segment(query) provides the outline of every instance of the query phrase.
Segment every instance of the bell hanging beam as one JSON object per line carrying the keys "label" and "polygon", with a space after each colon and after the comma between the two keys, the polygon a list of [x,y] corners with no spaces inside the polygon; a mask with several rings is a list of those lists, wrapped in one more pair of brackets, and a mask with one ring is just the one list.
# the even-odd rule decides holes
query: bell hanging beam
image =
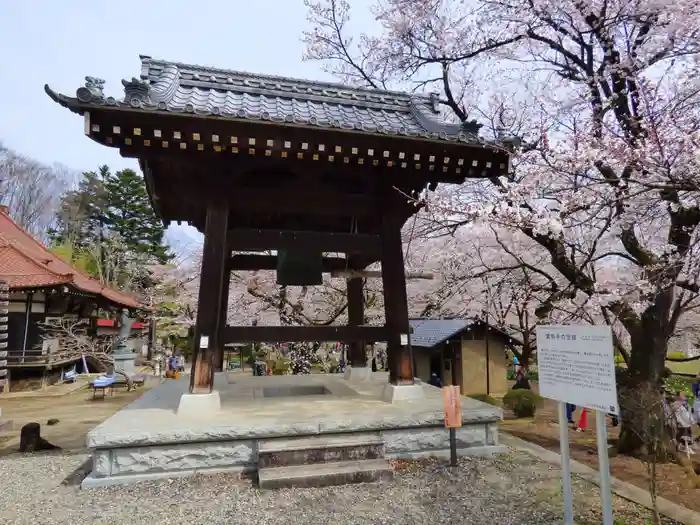
{"label": "bell hanging beam", "polygon": [[[355,278],[382,278],[382,271],[368,271],[344,270],[331,272],[331,276],[335,278],[344,278],[348,279]],[[413,280],[434,280],[434,274],[427,272],[417,270],[415,271],[406,270],[406,279]]]}

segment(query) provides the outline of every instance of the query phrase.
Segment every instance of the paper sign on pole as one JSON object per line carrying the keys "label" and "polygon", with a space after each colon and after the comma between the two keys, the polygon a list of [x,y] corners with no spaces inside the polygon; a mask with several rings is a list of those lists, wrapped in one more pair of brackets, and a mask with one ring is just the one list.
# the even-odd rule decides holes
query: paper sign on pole
{"label": "paper sign on pole", "polygon": [[443,387],[444,397],[445,425],[446,428],[458,428],[462,426],[461,400],[460,397],[460,387],[455,385],[452,385]]}
{"label": "paper sign on pole", "polygon": [[209,345],[209,336],[205,335],[202,335],[200,338],[200,343],[199,348],[202,349],[207,349]]}
{"label": "paper sign on pole", "polygon": [[607,326],[580,325],[576,326],[537,326],[537,356],[539,379],[539,392],[542,397],[612,414],[619,415],[619,408],[616,385],[614,357],[611,328]]}

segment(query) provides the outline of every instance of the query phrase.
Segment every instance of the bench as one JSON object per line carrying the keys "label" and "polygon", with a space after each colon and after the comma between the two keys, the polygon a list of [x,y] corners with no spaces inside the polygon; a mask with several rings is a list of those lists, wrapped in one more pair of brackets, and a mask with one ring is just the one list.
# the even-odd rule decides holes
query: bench
{"label": "bench", "polygon": [[101,399],[105,398],[108,388],[112,396],[114,391],[114,387],[116,380],[112,377],[105,377],[101,378],[98,378],[88,383],[93,390],[93,400],[97,399],[96,392],[100,390],[102,394]]}

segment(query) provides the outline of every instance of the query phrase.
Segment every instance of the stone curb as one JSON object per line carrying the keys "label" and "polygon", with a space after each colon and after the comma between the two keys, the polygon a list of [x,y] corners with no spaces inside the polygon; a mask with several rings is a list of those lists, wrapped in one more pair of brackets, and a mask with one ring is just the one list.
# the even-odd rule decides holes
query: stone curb
{"label": "stone curb", "polygon": [[[560,465],[560,454],[554,452],[501,431],[499,435],[500,444],[524,451],[548,463]],[[663,498],[657,496],[657,504],[659,513],[684,525],[695,525],[700,524],[700,514]],[[612,492],[622,498],[640,505],[648,509],[652,508],[650,495],[647,491],[628,483],[612,477]],[[598,471],[571,459],[571,472],[589,482],[599,486],[599,476]]]}

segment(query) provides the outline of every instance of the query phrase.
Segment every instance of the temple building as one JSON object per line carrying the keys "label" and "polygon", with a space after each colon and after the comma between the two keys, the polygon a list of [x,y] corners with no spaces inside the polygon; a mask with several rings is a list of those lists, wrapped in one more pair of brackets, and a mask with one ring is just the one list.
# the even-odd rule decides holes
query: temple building
{"label": "temple building", "polygon": [[64,352],[58,340],[48,340],[43,337],[41,325],[46,319],[60,317],[91,318],[94,325],[97,321],[96,316],[98,308],[112,311],[124,308],[140,311],[145,308],[137,299],[129,294],[107,287],[76,269],[52,252],[13,221],[6,207],[0,207],[0,281],[7,283],[10,292],[7,319],[8,326],[5,353],[0,361],[6,361],[7,371],[4,378],[6,391],[12,389],[12,382],[33,381],[50,382],[60,376],[61,370],[81,360],[81,356],[71,352]]}
{"label": "temple building", "polygon": [[[205,234],[189,388],[178,381],[145,394],[135,405],[144,410],[121,411],[88,434],[88,445],[93,451],[95,469],[83,486],[142,479],[183,468],[163,461],[176,455],[163,450],[198,450],[189,468],[254,469],[260,486],[280,486],[301,476],[289,464],[281,471],[280,459],[291,447],[314,454],[353,433],[358,454],[375,453],[372,459],[320,467],[321,478],[336,467],[333,479],[370,480],[391,472],[387,457],[410,453],[431,453],[448,447],[441,392],[414,379],[401,228],[422,206],[420,195],[443,184],[461,184],[468,178],[498,177],[509,170],[509,152],[503,145],[482,139],[477,122],[449,123],[440,116],[440,97],[352,87],[338,84],[263,75],[142,57],[140,75],[123,81],[123,94],[116,98],[105,93],[103,80],[90,76],[72,97],[44,87],[54,101],[83,118],[85,136],[139,162],[154,209],[165,223],[186,222]],[[347,282],[348,326],[230,326],[226,320],[231,272],[242,270],[276,270],[278,285],[319,286],[324,273],[342,274]],[[348,343],[348,371],[343,375],[237,377],[222,371],[226,344],[307,341]],[[463,453],[490,453],[498,450],[497,428],[501,410],[463,398],[464,427],[456,434]],[[363,292],[367,266],[380,262],[385,321],[380,325],[367,325]],[[373,373],[366,360],[365,344],[386,342],[389,374]]]}

